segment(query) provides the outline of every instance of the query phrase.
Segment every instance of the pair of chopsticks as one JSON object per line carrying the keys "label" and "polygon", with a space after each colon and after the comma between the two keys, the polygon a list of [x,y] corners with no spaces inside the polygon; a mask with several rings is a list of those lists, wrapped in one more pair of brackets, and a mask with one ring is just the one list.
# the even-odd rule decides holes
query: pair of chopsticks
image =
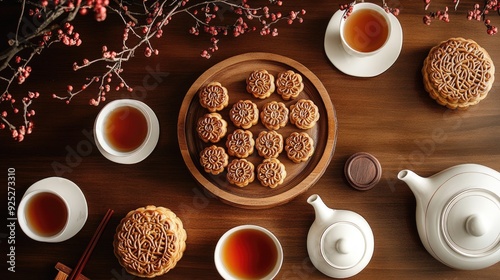
{"label": "pair of chopsticks", "polygon": [[114,211],[109,208],[102,220],[92,238],[90,242],[87,246],[79,261],[78,262],[76,267],[72,271],[68,279],[73,280],[78,279],[78,278],[86,264],[101,235],[110,219]]}

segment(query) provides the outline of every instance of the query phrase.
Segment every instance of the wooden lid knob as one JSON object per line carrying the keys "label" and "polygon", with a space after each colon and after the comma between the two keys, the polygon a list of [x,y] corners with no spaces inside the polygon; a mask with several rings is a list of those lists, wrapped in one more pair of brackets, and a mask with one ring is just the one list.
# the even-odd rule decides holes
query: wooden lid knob
{"label": "wooden lid knob", "polygon": [[368,190],[374,187],[379,181],[381,177],[382,171],[381,165],[377,159],[372,155],[368,153],[362,152],[358,152],[360,153],[353,154],[347,161],[345,165],[344,172],[347,180],[352,187],[358,190]]}

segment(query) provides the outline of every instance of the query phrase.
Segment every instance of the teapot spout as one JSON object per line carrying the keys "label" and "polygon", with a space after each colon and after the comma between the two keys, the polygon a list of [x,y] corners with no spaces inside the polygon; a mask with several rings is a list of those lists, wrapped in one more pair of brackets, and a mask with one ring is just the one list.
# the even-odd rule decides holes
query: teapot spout
{"label": "teapot spout", "polygon": [[307,200],[308,203],[313,206],[313,207],[315,211],[315,218],[318,223],[328,222],[330,218],[333,211],[333,209],[328,208],[324,203],[319,195],[315,194],[312,194]]}
{"label": "teapot spout", "polygon": [[423,204],[420,205],[425,205],[429,201],[431,196],[434,192],[429,178],[425,178],[418,175],[410,170],[401,170],[397,176],[398,179],[404,181],[409,187],[415,196],[417,201]]}

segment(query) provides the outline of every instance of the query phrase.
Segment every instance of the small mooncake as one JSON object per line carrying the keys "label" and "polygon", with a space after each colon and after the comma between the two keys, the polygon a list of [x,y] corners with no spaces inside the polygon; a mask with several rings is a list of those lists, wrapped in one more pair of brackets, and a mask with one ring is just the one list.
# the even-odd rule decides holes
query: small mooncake
{"label": "small mooncake", "polygon": [[274,76],[267,71],[268,70],[260,69],[254,71],[247,77],[246,82],[247,86],[246,87],[248,93],[252,94],[255,98],[264,99],[269,97],[275,90],[275,81]]}
{"label": "small mooncake", "polygon": [[252,154],[254,150],[255,141],[254,141],[252,132],[248,130],[236,129],[235,131],[227,136],[226,145],[229,155],[238,157],[239,158],[245,158]]}
{"label": "small mooncake", "polygon": [[273,101],[263,105],[262,109],[260,113],[261,122],[267,129],[272,130],[276,130],[285,126],[288,122],[288,115],[289,111],[285,104],[281,102]]}
{"label": "small mooncake", "polygon": [[314,103],[312,100],[302,99],[290,106],[290,122],[300,129],[308,129],[313,127],[320,118],[319,111],[318,107]]}
{"label": "small mooncake", "polygon": [[211,145],[213,146],[207,147],[200,152],[200,163],[206,172],[215,175],[217,175],[223,172],[225,167],[228,165],[228,161],[229,157],[226,152],[224,148],[216,146],[217,145]]}
{"label": "small mooncake", "polygon": [[205,108],[212,112],[220,111],[226,107],[227,107],[229,103],[229,99],[228,90],[224,87],[218,82],[211,82],[206,86],[200,89],[199,93],[199,97],[200,105]]}
{"label": "small mooncake", "polygon": [[228,182],[239,187],[245,187],[250,183],[254,181],[255,177],[254,170],[254,165],[249,161],[245,159],[235,159],[231,161],[227,167],[227,178]]}
{"label": "small mooncake", "polygon": [[265,159],[262,163],[258,165],[257,170],[257,175],[258,179],[262,185],[271,188],[275,188],[279,185],[283,183],[287,175],[286,169],[284,164],[280,162],[277,158],[268,158],[270,159]]}
{"label": "small mooncake", "polygon": [[314,141],[307,133],[303,132],[292,132],[289,137],[286,138],[285,145],[285,149],[287,153],[288,158],[294,162],[294,163],[298,163],[306,161],[313,155],[314,151]]}
{"label": "small mooncake", "polygon": [[276,91],[284,100],[288,100],[297,98],[304,88],[303,80],[301,75],[290,70],[283,72],[279,73],[276,80]]}
{"label": "small mooncake", "polygon": [[208,113],[198,119],[197,125],[197,132],[200,138],[206,143],[210,142],[215,143],[219,142],[222,137],[224,137],[227,131],[227,123],[222,117],[219,113]]}
{"label": "small mooncake", "polygon": [[250,128],[258,123],[259,116],[259,112],[258,108],[256,104],[249,100],[241,100],[233,105],[229,113],[229,116],[234,125],[241,128],[246,129]]}
{"label": "small mooncake", "polygon": [[255,142],[255,147],[258,151],[259,155],[265,158],[277,158],[283,150],[283,139],[282,135],[275,131],[264,131],[266,130],[260,132]]}

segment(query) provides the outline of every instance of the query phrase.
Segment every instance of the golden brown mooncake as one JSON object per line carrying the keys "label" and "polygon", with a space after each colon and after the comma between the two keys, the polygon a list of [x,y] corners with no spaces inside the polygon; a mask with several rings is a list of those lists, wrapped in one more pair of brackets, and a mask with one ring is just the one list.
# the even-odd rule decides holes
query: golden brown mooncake
{"label": "golden brown mooncake", "polygon": [[495,69],[493,62],[486,50],[478,45],[475,41],[469,39],[459,38],[450,38],[431,49],[424,62],[422,69],[423,81],[425,89],[434,100],[438,103],[451,109],[465,109],[478,103],[485,98],[493,85]]}
{"label": "golden brown mooncake", "polygon": [[222,117],[219,113],[208,113],[198,119],[197,126],[197,131],[199,138],[206,143],[210,142],[215,143],[219,142],[222,137],[224,137],[227,131],[227,123]]}
{"label": "golden brown mooncake", "polygon": [[251,162],[245,159],[234,159],[228,164],[227,169],[227,174],[226,174],[228,182],[239,187],[245,187],[250,183],[254,181],[255,177],[254,166]]}
{"label": "golden brown mooncake", "polygon": [[198,95],[199,97],[200,105],[205,108],[212,112],[220,111],[226,107],[229,103],[229,99],[228,90],[224,87],[218,82],[210,82],[209,84],[201,88]]}
{"label": "golden brown mooncake", "polygon": [[275,188],[279,185],[283,183],[287,175],[286,169],[284,164],[280,162],[277,158],[268,158],[270,159],[265,159],[262,163],[258,165],[257,170],[257,177],[261,184],[262,185],[271,188]]}
{"label": "golden brown mooncake", "polygon": [[301,75],[291,70],[288,70],[283,72],[279,73],[276,79],[276,92],[285,100],[295,99],[301,93],[304,88],[303,80]]}
{"label": "golden brown mooncake", "polygon": [[319,111],[318,107],[314,103],[312,100],[305,99],[301,99],[294,104],[290,106],[290,122],[296,126],[300,129],[308,129],[313,127],[320,118]]}
{"label": "golden brown mooncake", "polygon": [[246,88],[248,93],[252,94],[255,98],[264,99],[269,97],[275,90],[275,81],[274,76],[264,69],[260,69],[254,71],[250,73],[246,80]]}
{"label": "golden brown mooncake", "polygon": [[215,175],[217,175],[223,172],[225,168],[228,164],[229,157],[224,148],[216,146],[217,145],[213,145],[205,148],[200,152],[200,163],[206,172]]}
{"label": "golden brown mooncake", "polygon": [[167,208],[153,206],[149,205],[129,212],[121,221],[116,230],[113,243],[114,253],[120,263],[128,273],[140,277],[151,278],[162,275],[175,267],[177,263],[182,257],[186,247],[186,243],[187,235],[182,222],[172,211]]}
{"label": "golden brown mooncake", "polygon": [[285,149],[287,153],[288,158],[294,162],[294,163],[298,163],[306,161],[313,155],[314,151],[314,141],[307,133],[303,132],[292,132],[289,137],[286,138]]}
{"label": "golden brown mooncake", "polygon": [[233,105],[229,112],[229,116],[234,125],[239,128],[248,129],[257,124],[259,117],[259,112],[258,108],[256,104],[249,100],[240,100]]}
{"label": "golden brown mooncake", "polygon": [[271,101],[271,102],[264,104],[260,113],[261,122],[267,129],[272,130],[276,130],[285,126],[288,122],[288,117],[289,111],[284,103],[275,101]]}
{"label": "golden brown mooncake", "polygon": [[265,158],[277,158],[283,150],[283,138],[281,134],[276,131],[272,130],[273,131],[267,131],[265,130],[260,132],[255,142],[255,147],[258,151],[259,155]]}
{"label": "golden brown mooncake", "polygon": [[235,131],[227,136],[226,145],[229,155],[238,157],[239,158],[245,158],[252,154],[254,150],[255,141],[254,141],[252,132],[248,130],[236,129]]}

